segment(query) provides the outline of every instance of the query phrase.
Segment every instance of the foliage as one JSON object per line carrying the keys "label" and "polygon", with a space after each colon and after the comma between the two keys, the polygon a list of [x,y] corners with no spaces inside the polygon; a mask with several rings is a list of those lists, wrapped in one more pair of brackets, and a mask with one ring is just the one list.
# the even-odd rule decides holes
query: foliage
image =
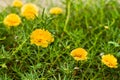
{"label": "foliage", "polygon": [[[64,9],[63,7],[63,13],[59,15],[52,15],[48,13],[47,9],[41,9],[41,11],[37,17],[33,20],[27,20],[26,18],[22,17],[21,18],[22,23],[19,26],[8,29],[3,23],[4,18],[10,13],[15,13],[21,16],[20,13],[20,8],[10,7],[9,6],[1,12],[0,13],[0,79],[3,80],[91,80],[118,80],[120,76],[120,64],[119,66],[120,60],[120,50],[119,46],[120,42],[120,9],[119,5],[120,5],[117,0],[67,0],[62,2],[65,7]],[[54,42],[52,43],[46,48],[39,47],[30,43],[30,34],[36,29],[42,29],[49,30],[51,34],[53,34],[54,38]],[[108,54],[108,53],[113,55],[117,58],[118,64],[118,68],[113,69],[108,67],[101,62],[101,54]],[[70,52],[74,49],[79,47],[84,48],[88,52],[88,56],[86,61],[77,61],[73,59],[70,55]],[[110,28],[105,28],[105,26],[107,26]]]}

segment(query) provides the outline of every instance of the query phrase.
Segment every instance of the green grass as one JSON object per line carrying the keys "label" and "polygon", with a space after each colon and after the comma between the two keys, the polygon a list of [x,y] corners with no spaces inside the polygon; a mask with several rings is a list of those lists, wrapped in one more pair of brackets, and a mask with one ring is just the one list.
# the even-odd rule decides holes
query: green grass
{"label": "green grass", "polygon": [[[65,12],[61,15],[56,16],[52,15],[49,14],[47,9],[41,9],[41,13],[39,14],[38,18],[33,21],[29,21],[24,18],[20,17],[22,18],[22,23],[19,27],[13,28],[9,31],[2,22],[5,17],[8,13],[16,13],[20,15],[19,9],[13,8],[12,7],[4,9],[0,14],[0,69],[0,80],[118,80],[120,77],[120,64],[119,66],[120,60],[120,15],[120,5],[117,1],[117,0],[86,0],[84,3],[80,0],[67,0],[63,2]],[[29,37],[32,31],[38,28],[43,28],[48,30],[54,35],[55,41],[46,48],[38,47],[35,45],[30,44],[30,40]],[[112,69],[106,66],[101,63],[101,58],[100,54],[102,53],[107,54],[109,53],[114,55],[118,60],[118,68],[114,69]],[[87,61],[81,61],[77,62],[70,56],[70,52],[74,49],[80,47],[81,47],[87,50],[88,54],[88,58]],[[108,26],[109,28],[110,29],[105,29],[104,26]],[[79,67],[79,69],[74,69],[75,67]]]}

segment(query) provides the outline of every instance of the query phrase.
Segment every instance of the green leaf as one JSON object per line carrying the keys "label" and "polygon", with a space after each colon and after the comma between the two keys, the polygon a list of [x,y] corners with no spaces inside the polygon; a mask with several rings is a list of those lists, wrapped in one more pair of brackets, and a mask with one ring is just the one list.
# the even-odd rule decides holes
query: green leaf
{"label": "green leaf", "polygon": [[5,40],[7,38],[5,37],[1,38],[0,37],[0,41],[3,40]]}
{"label": "green leaf", "polygon": [[115,47],[119,47],[120,45],[118,43],[111,41],[109,41],[108,44],[111,44],[115,46]]}

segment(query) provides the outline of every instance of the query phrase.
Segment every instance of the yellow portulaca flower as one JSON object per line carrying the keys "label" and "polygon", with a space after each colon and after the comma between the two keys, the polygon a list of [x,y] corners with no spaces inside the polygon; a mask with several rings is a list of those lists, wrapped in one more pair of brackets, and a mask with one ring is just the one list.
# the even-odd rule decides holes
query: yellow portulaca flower
{"label": "yellow portulaca flower", "polygon": [[117,64],[117,60],[113,55],[109,54],[106,54],[108,55],[103,55],[101,60],[102,62],[103,63],[107,66],[111,68],[117,68],[118,66],[117,67],[118,62]]}
{"label": "yellow portulaca flower", "polygon": [[10,27],[14,26],[18,26],[21,22],[21,20],[19,16],[16,14],[12,13],[8,15],[7,15],[4,20],[3,23],[10,28]]}
{"label": "yellow portulaca flower", "polygon": [[28,3],[24,5],[23,6],[21,9],[21,15],[29,20],[34,20],[37,15],[38,17],[38,11],[39,11],[37,6],[36,5],[31,3]]}
{"label": "yellow portulaca flower", "polygon": [[45,47],[49,46],[47,45],[54,41],[54,39],[50,32],[47,30],[41,29],[37,29],[35,30],[31,33],[30,38],[31,44],[36,44],[38,46]]}
{"label": "yellow portulaca flower", "polygon": [[86,50],[82,48],[77,48],[73,50],[72,50],[70,55],[76,60],[78,61],[81,60],[86,60],[87,58],[87,54],[88,54]]}
{"label": "yellow portulaca flower", "polygon": [[14,0],[12,4],[12,6],[17,7],[22,7],[23,4],[21,0]]}
{"label": "yellow portulaca flower", "polygon": [[57,7],[54,7],[50,9],[49,13],[52,14],[59,15],[57,14],[62,14],[63,10],[61,8]]}

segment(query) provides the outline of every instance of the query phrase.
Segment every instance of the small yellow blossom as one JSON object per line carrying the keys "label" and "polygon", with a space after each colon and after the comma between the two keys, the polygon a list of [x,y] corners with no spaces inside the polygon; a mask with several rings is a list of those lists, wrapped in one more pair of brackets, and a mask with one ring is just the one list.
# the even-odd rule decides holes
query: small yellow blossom
{"label": "small yellow blossom", "polygon": [[88,54],[86,50],[82,48],[77,48],[73,50],[72,50],[70,55],[76,60],[78,61],[81,60],[86,60],[87,58],[87,54]]}
{"label": "small yellow blossom", "polygon": [[103,63],[109,67],[112,68],[117,68],[118,66],[117,67],[118,62],[117,64],[117,60],[113,55],[109,54],[106,54],[108,55],[103,55],[101,60],[102,62]]}
{"label": "small yellow blossom", "polygon": [[10,28],[10,27],[14,26],[18,26],[21,22],[21,20],[19,16],[16,14],[12,13],[8,15],[7,15],[4,20],[3,23]]}
{"label": "small yellow blossom", "polygon": [[36,44],[38,46],[45,47],[49,46],[47,45],[54,41],[54,39],[50,32],[47,30],[41,29],[37,29],[35,30],[31,33],[30,38],[31,44]]}
{"label": "small yellow blossom", "polygon": [[52,14],[59,15],[57,14],[62,14],[63,10],[61,8],[57,7],[54,7],[50,9],[49,13]]}
{"label": "small yellow blossom", "polygon": [[23,6],[21,9],[21,15],[29,20],[34,20],[36,16],[38,16],[39,9],[38,8],[35,4],[29,3],[28,3],[24,5]]}
{"label": "small yellow blossom", "polygon": [[21,0],[14,0],[12,4],[12,6],[20,8],[18,7],[22,7],[23,4]]}
{"label": "small yellow blossom", "polygon": [[109,26],[104,26],[105,29],[109,29]]}

